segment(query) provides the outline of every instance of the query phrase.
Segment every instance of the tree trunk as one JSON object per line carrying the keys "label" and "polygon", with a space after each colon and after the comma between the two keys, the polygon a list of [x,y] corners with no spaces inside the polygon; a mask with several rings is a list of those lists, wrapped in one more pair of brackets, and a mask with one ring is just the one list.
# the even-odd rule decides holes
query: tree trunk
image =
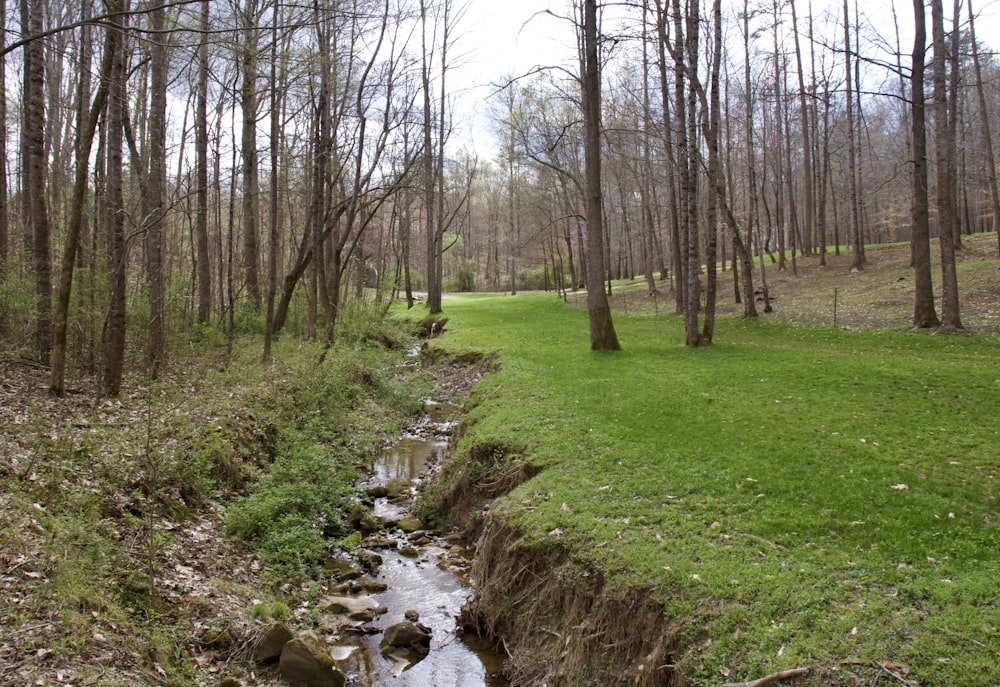
{"label": "tree trunk", "polygon": [[[24,162],[30,222],[32,253],[36,296],[35,347],[39,360],[48,360],[51,347],[51,297],[51,233],[46,198],[46,180],[47,160],[45,134],[45,40],[32,40],[25,47],[23,56],[25,84],[25,132],[26,154]],[[45,5],[44,0],[22,0],[22,17],[26,19],[25,32],[29,35],[40,34],[44,27]]]}
{"label": "tree trunk", "polygon": [[597,18],[596,0],[584,0],[583,22],[582,99],[583,106],[587,233],[587,300],[590,329],[590,347],[592,351],[613,351],[621,349],[613,323],[610,307],[603,285],[605,271],[605,253],[603,231],[603,207],[601,177],[601,113],[600,66],[598,61]]}
{"label": "tree trunk", "polygon": [[240,58],[241,79],[240,102],[242,117],[242,140],[241,144],[243,171],[242,220],[242,239],[243,247],[242,264],[247,292],[254,310],[260,311],[262,303],[258,265],[259,255],[258,238],[260,221],[257,134],[257,114],[258,108],[257,85],[257,0],[246,0],[246,5],[240,12],[241,27],[243,31]]}
{"label": "tree trunk", "polygon": [[207,117],[209,62],[208,48],[209,32],[209,0],[202,0],[201,9],[201,26],[202,34],[198,52],[198,89],[196,111],[195,133],[196,143],[196,215],[194,227],[196,250],[197,300],[197,322],[204,325],[210,321],[212,302],[211,275],[208,228],[209,199],[208,160],[208,126]]}
{"label": "tree trunk", "polygon": [[721,0],[714,0],[713,7],[714,42],[710,81],[710,91],[708,109],[708,125],[705,132],[708,152],[708,183],[710,188],[706,218],[708,237],[706,256],[706,265],[707,277],[705,303],[705,315],[702,329],[698,339],[698,345],[708,345],[713,341],[717,290],[716,248],[718,231],[716,226],[718,203],[725,198],[724,181],[720,168],[720,125],[721,121],[720,104],[720,73],[722,49],[722,23]]}
{"label": "tree trunk", "polygon": [[[9,234],[9,195],[6,170],[4,166],[0,171],[0,287],[4,286],[7,280],[10,239]],[[7,110],[6,55],[0,55],[0,166],[7,160]],[[0,337],[5,336],[9,328],[9,316],[4,306],[0,303]],[[6,45],[6,20],[0,20],[0,45]],[[6,18],[6,0],[0,0],[0,17]]]}
{"label": "tree trunk", "polygon": [[790,4],[792,13],[793,30],[799,86],[799,100],[803,146],[804,204],[804,223],[802,249],[804,253],[812,253],[815,215],[813,187],[814,182],[810,118],[807,104],[803,64],[795,5],[795,1],[791,0]]}
{"label": "tree trunk", "polygon": [[[83,126],[78,129],[78,142],[75,177],[65,244],[63,253],[53,326],[52,347],[49,392],[60,397],[65,393],[65,374],[68,319],[74,271],[82,230],[88,180],[90,154],[99,118],[104,110],[107,99],[112,63],[116,53],[123,48],[119,43],[120,35],[118,31],[109,29],[106,35],[105,49],[101,65],[100,82],[93,104],[80,120]],[[89,102],[89,95],[87,100],[81,99],[79,105],[82,111]]]}
{"label": "tree trunk", "polygon": [[856,137],[854,107],[854,93],[852,61],[850,18],[848,0],[843,1],[844,20],[845,51],[846,71],[846,111],[849,150],[848,165],[848,194],[850,228],[849,233],[852,244],[852,259],[850,271],[854,272],[862,270],[864,265],[864,260],[861,229],[858,204]]}
{"label": "tree trunk", "polygon": [[998,191],[998,184],[996,164],[992,139],[989,112],[985,96],[982,76],[981,63],[976,37],[974,13],[972,4],[972,0],[967,0],[967,7],[974,68],[976,79],[976,89],[982,121],[983,133],[985,141],[985,151],[991,202],[993,229],[997,234],[998,240],[998,254],[1000,254],[1000,191]]}
{"label": "tree trunk", "polygon": [[952,169],[950,163],[953,158],[954,139],[950,135],[948,116],[947,69],[947,49],[945,44],[944,21],[942,0],[931,0],[933,60],[935,151],[937,182],[936,199],[942,271],[942,304],[941,327],[943,331],[955,331],[963,328],[960,317],[954,236],[955,206],[953,195]]}
{"label": "tree trunk", "polygon": [[277,281],[279,242],[279,173],[281,142],[280,112],[282,99],[281,95],[284,82],[284,70],[281,75],[279,84],[278,66],[279,42],[279,28],[282,17],[280,0],[275,0],[272,18],[270,65],[270,79],[272,86],[270,90],[270,154],[271,166],[269,188],[269,241],[268,264],[268,286],[263,357],[264,362],[270,360],[272,343],[274,332],[274,312],[277,289]]}
{"label": "tree trunk", "polygon": [[915,272],[915,290],[913,324],[917,328],[937,327],[940,323],[935,309],[931,271],[927,171],[926,117],[924,75],[926,53],[926,25],[924,0],[913,0],[915,31],[911,65],[911,131],[913,155],[911,241],[912,261]]}
{"label": "tree trunk", "polygon": [[146,238],[147,275],[150,303],[149,337],[147,353],[148,373],[152,379],[157,379],[165,354],[165,296],[163,254],[165,223],[167,171],[166,166],[166,107],[168,59],[165,41],[158,37],[165,31],[165,11],[163,0],[159,0],[158,4],[150,13],[151,25],[154,35],[150,48],[151,60],[149,131],[149,178],[146,186],[148,194],[148,225]]}
{"label": "tree trunk", "polygon": [[[110,231],[109,248],[109,303],[103,334],[102,392],[110,396],[117,396],[121,388],[124,366],[126,323],[126,262],[125,217],[123,179],[123,144],[125,88],[125,67],[124,50],[117,50],[111,64],[108,89],[107,128],[107,187],[108,191],[107,218]],[[119,44],[123,46],[128,16],[123,14],[120,20],[121,28],[113,29],[119,33]],[[116,0],[113,8],[125,13],[128,8],[128,0]]]}
{"label": "tree trunk", "polygon": [[420,0],[420,11],[422,39],[421,83],[423,99],[423,144],[422,173],[426,250],[427,301],[429,313],[434,314],[441,312],[441,285],[438,281],[438,271],[437,267],[440,251],[438,228],[435,216],[436,167],[434,158],[433,133],[434,129],[432,116],[431,79],[430,75],[432,42],[428,43],[428,9],[426,0]]}
{"label": "tree trunk", "polygon": [[[743,11],[744,72],[745,106],[745,133],[747,149],[747,171],[749,190],[749,204],[745,233],[746,239],[742,240],[735,219],[731,220],[732,233],[739,255],[743,276],[744,300],[744,317],[757,317],[756,296],[752,287],[752,278],[753,262],[752,249],[758,212],[758,190],[755,145],[756,136],[754,115],[755,103],[753,97],[754,90],[751,75],[751,64],[749,16],[750,12],[749,0],[744,0]],[[761,286],[764,298],[765,313],[771,312],[765,275],[763,258],[760,264],[761,276]],[[757,248],[763,256],[763,246]]]}

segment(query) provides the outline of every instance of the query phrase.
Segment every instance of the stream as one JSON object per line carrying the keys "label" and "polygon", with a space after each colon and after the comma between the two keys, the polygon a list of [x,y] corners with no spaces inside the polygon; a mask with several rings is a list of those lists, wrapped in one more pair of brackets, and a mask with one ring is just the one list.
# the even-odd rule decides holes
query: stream
{"label": "stream", "polygon": [[[461,564],[456,564],[454,552],[447,539],[432,533],[418,531],[410,535],[400,535],[398,531],[391,535],[399,541],[398,547],[375,550],[383,559],[376,579],[389,587],[386,591],[371,595],[375,602],[388,608],[388,612],[375,620],[376,629],[382,630],[404,620],[404,614],[419,613],[419,622],[432,631],[430,651],[424,658],[390,660],[382,656],[379,646],[381,632],[357,638],[359,649],[343,663],[350,684],[359,687],[381,687],[385,685],[423,687],[508,687],[508,682],[498,677],[503,659],[490,643],[473,636],[460,636],[456,620],[462,606],[472,591]],[[371,486],[383,486],[395,480],[418,485],[443,459],[459,408],[450,404],[427,400],[424,420],[400,438],[396,444],[384,451],[375,462]],[[412,490],[408,497],[391,501],[386,497],[375,499],[374,510],[376,517],[397,521],[411,517]]]}

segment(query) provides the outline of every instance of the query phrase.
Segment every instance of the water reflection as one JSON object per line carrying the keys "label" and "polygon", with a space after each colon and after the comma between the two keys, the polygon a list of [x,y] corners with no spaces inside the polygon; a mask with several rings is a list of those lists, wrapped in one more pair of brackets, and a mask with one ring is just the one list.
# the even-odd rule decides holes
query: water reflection
{"label": "water reflection", "polygon": [[[402,621],[407,610],[419,613],[419,622],[431,628],[433,634],[429,654],[421,660],[412,663],[396,661],[383,657],[379,650],[380,633],[362,637],[359,641],[361,648],[343,663],[349,678],[349,684],[361,687],[380,687],[384,685],[423,687],[508,687],[509,683],[496,675],[501,670],[502,662],[491,643],[472,637],[460,637],[457,633],[456,617],[471,591],[466,582],[446,567],[438,565],[447,552],[442,546],[431,544],[420,548],[419,559],[407,558],[394,549],[380,550],[383,561],[378,573],[378,579],[388,585],[387,591],[373,595],[374,601],[390,610],[375,622],[380,630]],[[459,409],[451,404],[427,400],[425,407],[427,416],[423,424],[380,455],[375,462],[372,483],[385,485],[388,481],[417,482],[435,465],[440,464],[448,447],[448,437]],[[376,515],[398,521],[411,515],[412,501],[378,498],[375,504]]]}
{"label": "water reflection", "polygon": [[391,611],[377,621],[382,629],[404,620],[404,613],[411,609],[419,612],[419,622],[431,628],[433,633],[429,655],[419,661],[411,664],[395,662],[381,656],[379,649],[380,634],[361,638],[362,649],[345,666],[357,686],[373,687],[390,684],[405,687],[506,687],[507,682],[490,673],[499,670],[499,659],[488,645],[477,646],[457,634],[455,617],[471,591],[453,573],[436,567],[436,559],[443,554],[443,549],[430,547],[419,560],[411,560],[392,552],[383,552],[384,561],[377,579],[389,585],[388,591],[373,596],[379,604],[387,606]]}
{"label": "water reflection", "polygon": [[386,450],[379,456],[374,465],[376,481],[386,482],[391,479],[409,481],[417,479],[427,468],[432,463],[442,460],[448,445],[447,441],[434,439],[426,439],[418,437],[404,437],[394,446]]}

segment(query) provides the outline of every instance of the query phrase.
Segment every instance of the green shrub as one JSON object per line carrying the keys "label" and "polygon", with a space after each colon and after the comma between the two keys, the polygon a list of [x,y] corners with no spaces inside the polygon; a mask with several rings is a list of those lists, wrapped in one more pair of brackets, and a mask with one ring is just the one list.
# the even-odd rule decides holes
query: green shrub
{"label": "green shrub", "polygon": [[343,528],[342,512],[354,494],[349,482],[356,474],[344,458],[319,445],[307,446],[292,446],[289,451],[276,459],[270,470],[262,477],[253,493],[235,502],[226,513],[226,524],[228,532],[251,543],[266,562],[279,572],[298,572],[321,559],[328,546],[323,534],[325,530]]}

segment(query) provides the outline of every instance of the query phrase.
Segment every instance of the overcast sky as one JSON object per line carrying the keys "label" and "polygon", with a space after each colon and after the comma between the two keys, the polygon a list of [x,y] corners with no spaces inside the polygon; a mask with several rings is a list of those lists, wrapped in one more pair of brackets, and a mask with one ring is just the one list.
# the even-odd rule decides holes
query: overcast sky
{"label": "overcast sky", "polygon": [[[564,15],[570,12],[570,0],[469,0],[469,7],[458,28],[460,37],[456,46],[456,69],[449,74],[450,86],[460,102],[457,112],[460,144],[472,147],[484,158],[490,158],[494,151],[488,100],[495,89],[493,85],[507,75],[522,75],[538,65],[573,62],[575,42],[572,26],[566,21],[557,19],[545,11]],[[979,42],[995,45],[1000,37],[1000,0],[975,0],[974,7],[978,16],[976,29]],[[894,40],[894,29],[890,2],[884,0],[850,0],[852,11],[856,1],[882,35]],[[912,4],[907,0],[896,0],[903,49],[908,53],[912,46]],[[832,7],[837,16],[841,11],[843,0],[812,0],[813,13],[818,17],[826,7]],[[796,0],[801,23],[808,9],[808,0]],[[732,12],[736,0],[723,0],[723,12]],[[964,23],[967,11],[963,0],[962,18]],[[946,14],[950,13],[952,3],[946,1]],[[843,40],[841,31],[834,39],[839,43]]]}

